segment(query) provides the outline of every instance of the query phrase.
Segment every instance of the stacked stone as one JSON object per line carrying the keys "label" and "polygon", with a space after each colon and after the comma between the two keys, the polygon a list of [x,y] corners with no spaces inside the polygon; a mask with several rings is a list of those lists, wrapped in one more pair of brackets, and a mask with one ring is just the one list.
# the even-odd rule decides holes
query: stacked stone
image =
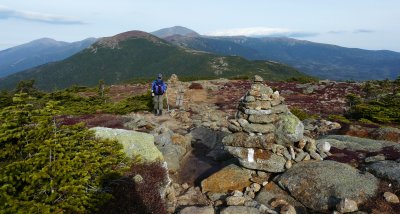
{"label": "stacked stone", "polygon": [[226,149],[229,153],[238,158],[241,165],[247,168],[272,172],[282,172],[291,167],[294,163],[311,159],[320,160],[327,156],[326,151],[329,154],[330,145],[319,145],[318,148],[313,139],[303,136],[304,126],[300,120],[289,111],[288,107],[284,103],[284,98],[280,96],[278,91],[274,91],[264,83],[261,77],[255,76],[251,88],[240,101],[237,114],[235,120],[230,120],[229,130],[234,133],[222,139]]}

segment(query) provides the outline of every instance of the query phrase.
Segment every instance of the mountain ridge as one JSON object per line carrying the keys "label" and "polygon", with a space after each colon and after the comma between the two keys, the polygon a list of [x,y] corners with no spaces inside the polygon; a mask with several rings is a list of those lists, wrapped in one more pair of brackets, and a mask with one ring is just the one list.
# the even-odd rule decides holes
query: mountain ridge
{"label": "mountain ridge", "polygon": [[74,55],[66,59],[59,62],[54,62],[34,68],[0,79],[0,89],[12,89],[18,81],[26,79],[35,79],[38,87],[45,90],[59,89],[69,87],[72,85],[80,85],[93,86],[97,85],[99,80],[105,80],[107,84],[112,84],[124,82],[135,79],[139,79],[154,78],[158,73],[162,73],[167,76],[175,73],[181,77],[198,79],[205,78],[235,77],[246,75],[250,76],[257,74],[268,78],[272,80],[283,80],[292,77],[308,77],[295,69],[283,64],[260,60],[252,61],[247,60],[241,57],[233,56],[221,56],[189,49],[174,45],[164,40],[147,33],[140,31],[128,31],[114,36],[101,38],[89,47]]}
{"label": "mountain ridge", "polygon": [[0,77],[4,77],[11,74],[27,69],[40,65],[64,59],[76,53],[85,48],[89,47],[96,39],[94,38],[88,38],[80,41],[74,42],[68,43],[70,42],[57,41],[53,39],[49,38],[41,38],[27,43],[10,48],[0,51]]}
{"label": "mountain ridge", "polygon": [[196,37],[172,36],[165,39],[176,45],[217,54],[241,56],[249,60],[268,60],[275,61],[290,65],[309,75],[336,80],[355,80],[386,79],[384,78],[395,79],[400,73],[398,67],[400,67],[400,53],[387,50],[381,50],[373,51],[356,48],[346,48],[340,46],[313,42],[282,37],[265,37],[257,38],[241,36],[227,37],[204,36]]}

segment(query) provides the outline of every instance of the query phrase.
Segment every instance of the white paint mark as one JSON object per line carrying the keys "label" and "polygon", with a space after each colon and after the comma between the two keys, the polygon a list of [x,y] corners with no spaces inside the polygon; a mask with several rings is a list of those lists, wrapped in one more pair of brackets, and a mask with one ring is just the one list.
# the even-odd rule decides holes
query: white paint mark
{"label": "white paint mark", "polygon": [[254,163],[254,149],[250,148],[248,150],[248,162],[252,163],[253,161]]}

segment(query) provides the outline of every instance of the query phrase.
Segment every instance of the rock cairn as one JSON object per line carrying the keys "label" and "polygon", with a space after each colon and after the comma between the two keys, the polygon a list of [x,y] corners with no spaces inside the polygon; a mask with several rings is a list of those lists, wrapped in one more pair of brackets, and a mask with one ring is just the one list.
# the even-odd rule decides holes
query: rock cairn
{"label": "rock cairn", "polygon": [[264,83],[262,78],[256,75],[249,91],[242,98],[239,103],[236,119],[230,120],[229,129],[233,133],[225,137],[223,141],[226,150],[231,154],[239,159],[240,164],[246,168],[271,172],[283,172],[297,162],[311,160],[311,159],[322,160],[329,155],[330,145],[325,142],[317,145],[314,139],[304,136],[304,125],[296,116],[292,114],[284,103],[284,98],[280,96],[279,91],[274,91]]}

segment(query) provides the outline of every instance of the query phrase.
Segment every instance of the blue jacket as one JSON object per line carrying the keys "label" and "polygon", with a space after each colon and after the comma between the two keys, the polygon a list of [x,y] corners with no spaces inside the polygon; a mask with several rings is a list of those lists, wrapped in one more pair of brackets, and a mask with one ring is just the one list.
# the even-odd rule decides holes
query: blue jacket
{"label": "blue jacket", "polygon": [[164,92],[165,93],[167,89],[167,85],[165,84],[163,80],[161,80],[157,79],[153,81],[151,89],[152,94],[153,93],[157,92],[155,90],[156,85],[161,84],[162,88]]}

